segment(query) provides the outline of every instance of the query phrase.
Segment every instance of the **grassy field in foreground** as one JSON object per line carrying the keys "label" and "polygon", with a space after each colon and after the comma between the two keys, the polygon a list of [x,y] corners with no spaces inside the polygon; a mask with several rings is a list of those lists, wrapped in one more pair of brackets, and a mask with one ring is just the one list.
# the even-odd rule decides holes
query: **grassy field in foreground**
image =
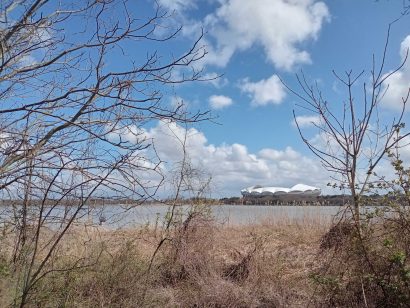
{"label": "grassy field in foreground", "polygon": [[[13,259],[13,245],[16,240],[11,233],[2,233],[0,251],[0,307],[20,307],[21,294],[25,294],[25,307],[374,307],[410,307],[410,212],[405,208],[397,208],[397,213],[375,211],[364,216],[359,230],[354,221],[347,219],[332,223],[328,220],[307,216],[303,219],[293,220],[286,217],[253,225],[231,226],[217,223],[206,215],[195,212],[183,220],[169,224],[169,228],[154,228],[145,227],[123,230],[110,230],[100,226],[74,226],[67,232],[37,276],[33,276],[48,253],[58,233],[44,228],[34,261],[30,269],[33,247],[26,244],[17,259]],[[36,281],[31,280],[28,289],[26,277],[35,277]]]}
{"label": "grassy field in foreground", "polygon": [[[29,306],[40,307],[305,307],[310,302],[315,303],[315,287],[308,275],[316,267],[319,241],[328,226],[310,221],[303,224],[295,224],[285,220],[281,223],[268,223],[236,228],[220,226],[202,217],[197,217],[190,222],[173,227],[167,234],[160,230],[140,229],[121,231],[106,230],[100,227],[74,228],[65,238],[47,268],[48,274],[36,284],[29,294]],[[13,303],[13,298],[16,293],[17,278],[4,262],[0,276],[0,306],[5,307]],[[163,243],[153,259],[153,255],[162,239]],[[3,249],[3,261],[7,251]]]}

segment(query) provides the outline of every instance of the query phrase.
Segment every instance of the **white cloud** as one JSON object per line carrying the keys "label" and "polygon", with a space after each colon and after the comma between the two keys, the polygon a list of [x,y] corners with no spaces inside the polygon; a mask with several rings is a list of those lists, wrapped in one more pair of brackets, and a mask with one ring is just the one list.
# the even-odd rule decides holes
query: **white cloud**
{"label": "white cloud", "polygon": [[255,153],[250,152],[246,146],[238,143],[217,145],[209,144],[205,135],[201,132],[194,128],[187,129],[175,124],[159,123],[158,125],[146,131],[146,137],[154,140],[156,150],[162,161],[167,162],[162,166],[169,171],[174,163],[182,160],[182,146],[181,142],[187,134],[186,149],[190,160],[195,167],[212,174],[214,195],[221,196],[239,195],[242,188],[257,184],[283,186],[292,186],[298,182],[323,188],[329,180],[327,174],[323,170],[319,162],[303,155],[290,147],[280,150],[267,148]]}
{"label": "white cloud", "polygon": [[222,109],[229,106],[233,104],[233,102],[231,98],[226,96],[220,95],[212,95],[209,99],[209,103],[211,108],[214,109]]}
{"label": "white cloud", "polygon": [[404,61],[408,52],[407,60],[401,70],[395,73],[387,79],[385,83],[386,85],[384,89],[388,89],[384,97],[382,104],[384,107],[389,108],[395,110],[400,110],[403,106],[403,98],[406,98],[409,92],[410,88],[410,50],[409,52],[410,44],[410,34],[402,41],[400,50],[401,60]]}
{"label": "white cloud", "polygon": [[398,150],[400,157],[400,158],[403,162],[404,167],[406,168],[410,168],[410,136],[408,136],[404,138],[400,140],[400,141],[398,144]]}
{"label": "white cloud", "polygon": [[196,6],[195,0],[158,0],[158,2],[160,5],[161,6],[168,10],[180,12],[184,11],[188,9],[195,8]]}
{"label": "white cloud", "polygon": [[246,50],[257,44],[262,47],[268,61],[272,63],[279,69],[290,70],[297,64],[311,63],[309,52],[301,49],[300,44],[317,38],[324,22],[331,17],[325,3],[312,0],[289,1],[285,0],[255,0],[251,1],[233,0],[221,1],[221,6],[213,13],[208,15],[203,22],[204,28],[208,30],[210,37],[215,43],[207,42],[209,55],[205,58],[206,63],[222,67],[226,66],[235,52]]}
{"label": "white cloud", "polygon": [[283,85],[277,75],[273,75],[267,79],[263,79],[257,82],[250,82],[249,79],[244,79],[240,86],[242,92],[248,93],[252,100],[252,104],[256,106],[262,106],[270,104],[279,104],[282,102],[286,95],[285,89]]}
{"label": "white cloud", "polygon": [[320,117],[318,116],[313,116],[303,115],[301,116],[296,116],[296,123],[295,120],[294,118],[291,123],[295,128],[297,126],[296,124],[297,121],[297,123],[300,128],[305,128],[320,124]]}
{"label": "white cloud", "polygon": [[228,79],[215,72],[205,73],[201,78],[201,83],[205,82],[210,84],[216,88],[221,88],[225,86],[230,83],[229,82]]}

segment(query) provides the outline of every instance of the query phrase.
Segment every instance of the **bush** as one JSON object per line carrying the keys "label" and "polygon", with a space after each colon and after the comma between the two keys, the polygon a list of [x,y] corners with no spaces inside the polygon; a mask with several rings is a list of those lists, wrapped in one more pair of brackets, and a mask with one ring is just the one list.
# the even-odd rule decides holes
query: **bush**
{"label": "bush", "polygon": [[331,306],[362,307],[409,307],[410,297],[410,209],[396,205],[391,205],[385,208],[373,210],[363,215],[360,232],[355,226],[354,222],[347,220],[331,228],[322,238],[321,250],[325,257],[325,261],[322,267],[311,275],[312,280],[319,285],[322,296],[322,303]]}

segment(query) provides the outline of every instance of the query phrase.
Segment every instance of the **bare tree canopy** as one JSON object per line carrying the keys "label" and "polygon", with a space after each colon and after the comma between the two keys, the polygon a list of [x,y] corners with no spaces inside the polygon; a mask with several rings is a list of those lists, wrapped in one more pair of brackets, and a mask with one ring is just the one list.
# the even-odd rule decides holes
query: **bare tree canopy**
{"label": "bare tree canopy", "polygon": [[381,112],[379,108],[388,89],[389,78],[399,71],[408,61],[409,52],[407,48],[401,63],[393,70],[387,71],[385,65],[391,25],[395,22],[389,25],[385,46],[378,65],[374,55],[372,68],[368,76],[364,71],[357,73],[346,71],[343,75],[333,71],[336,80],[343,85],[346,95],[341,98],[341,102],[330,102],[324,96],[318,84],[310,84],[303,73],[296,76],[301,90],[297,91],[288,87],[302,102],[299,106],[313,114],[316,123],[313,123],[319,131],[320,141],[309,139],[302,131],[294,110],[294,118],[301,137],[310,150],[320,159],[324,167],[336,176],[334,186],[342,189],[346,188],[352,196],[352,204],[356,221],[359,225],[361,197],[375,188],[384,188],[385,181],[376,174],[375,169],[388,154],[403,143],[410,134],[405,128],[405,114],[410,95],[410,86],[398,103],[401,107],[397,115],[389,119],[381,119]]}
{"label": "bare tree canopy", "polygon": [[[172,53],[181,28],[172,26],[168,21],[170,14],[154,3],[152,12],[142,11],[134,1],[116,0],[62,1],[40,0],[7,0],[0,3],[0,186],[1,198],[17,202],[13,227],[17,235],[13,260],[22,273],[22,289],[18,301],[23,306],[32,287],[47,271],[47,265],[61,239],[93,196],[107,195],[111,197],[145,200],[153,195],[161,183],[160,160],[155,154],[155,149],[144,133],[144,127],[152,121],[162,120],[188,123],[208,119],[208,112],[189,114],[180,106],[173,106],[163,102],[163,94],[170,85],[201,79],[201,71],[195,63],[207,54],[200,44],[201,34],[188,50]],[[52,217],[53,210],[65,207],[63,219],[59,218],[58,230],[47,243],[47,251],[36,265],[43,225]]]}
{"label": "bare tree canopy", "polygon": [[[193,68],[193,64],[205,55],[204,49],[198,45],[199,38],[192,48],[178,55],[166,54],[161,56],[156,49],[149,50],[146,43],[154,41],[160,49],[179,34],[180,29],[160,28],[169,15],[158,6],[151,17],[143,13],[142,19],[134,14],[139,8],[126,1],[69,1],[59,2],[44,0],[31,1],[3,1],[0,7],[0,83],[1,113],[0,186],[3,190],[24,183],[27,175],[35,177],[31,182],[37,185],[47,183],[54,177],[53,184],[46,189],[58,195],[68,193],[57,178],[62,177],[66,171],[88,181],[86,192],[99,181],[104,186],[113,170],[121,179],[111,180],[111,188],[121,189],[125,180],[131,180],[136,186],[140,184],[135,169],[147,169],[147,159],[139,154],[149,145],[138,128],[154,119],[167,119],[185,122],[203,120],[207,114],[186,115],[180,110],[163,104],[161,90],[165,84],[179,83],[198,79],[201,72]],[[16,190],[7,189],[11,196]],[[131,125],[136,129],[128,130]],[[144,191],[145,185],[139,186]]]}

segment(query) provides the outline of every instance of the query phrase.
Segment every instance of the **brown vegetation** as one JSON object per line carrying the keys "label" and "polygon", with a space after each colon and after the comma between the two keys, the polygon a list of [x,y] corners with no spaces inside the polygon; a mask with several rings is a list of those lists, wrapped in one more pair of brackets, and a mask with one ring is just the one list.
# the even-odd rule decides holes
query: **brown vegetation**
{"label": "brown vegetation", "polygon": [[409,226],[410,216],[410,209],[403,207],[397,207],[378,210],[363,217],[360,230],[353,222],[343,222],[333,227],[323,236],[321,244],[322,258],[324,262],[318,271],[312,273],[312,278],[317,284],[320,301],[322,305],[335,307],[409,307],[410,299],[410,230]]}
{"label": "brown vegetation", "polygon": [[[206,214],[194,212],[184,220],[174,221],[168,229],[142,227],[134,229],[110,230],[100,226],[73,227],[55,250],[43,276],[36,282],[27,295],[25,306],[30,307],[307,307],[407,307],[409,300],[410,265],[409,261],[410,233],[410,216],[408,207],[390,206],[363,215],[360,234],[352,218],[344,218],[330,227],[329,222],[308,217],[301,221],[292,221],[284,216],[282,220],[268,221],[259,224],[235,227],[218,224]],[[0,307],[19,306],[19,289],[22,285],[18,273],[19,262],[11,263],[14,235],[4,230],[0,250]],[[45,228],[43,241],[50,241],[55,234]],[[39,253],[38,261],[42,260],[46,250]]]}
{"label": "brown vegetation", "polygon": [[[162,247],[149,269],[153,254],[163,234],[158,230],[143,229],[123,230],[105,230],[101,227],[73,228],[56,251],[50,264],[50,273],[40,280],[28,295],[28,306],[39,307],[254,307],[304,307],[311,299],[314,289],[309,274],[312,268],[318,268],[316,254],[320,238],[327,226],[318,224],[273,224],[267,223],[259,225],[234,228],[219,226],[203,215],[194,215],[189,219],[173,227],[169,234],[169,238]],[[13,273],[7,262],[2,262],[0,276],[0,306],[8,306],[19,299],[14,298],[16,282]],[[9,252],[3,248],[1,261],[7,260]]]}

